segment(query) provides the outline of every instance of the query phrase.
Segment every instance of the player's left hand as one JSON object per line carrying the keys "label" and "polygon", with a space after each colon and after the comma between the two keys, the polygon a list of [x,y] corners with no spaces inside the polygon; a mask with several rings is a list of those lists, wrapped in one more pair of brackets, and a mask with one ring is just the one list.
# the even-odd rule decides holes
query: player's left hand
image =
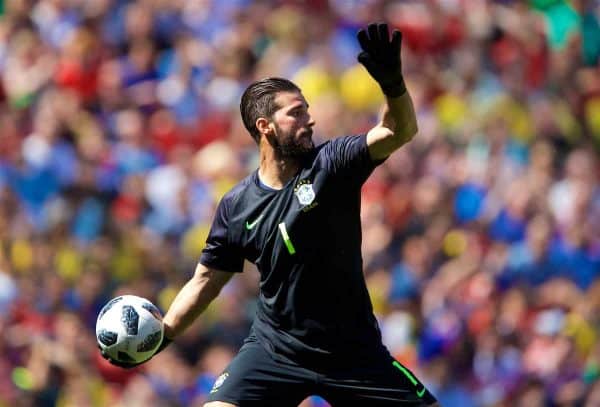
{"label": "player's left hand", "polygon": [[136,367],[140,365],[145,362],[137,363],[127,363],[123,362],[113,359],[103,350],[98,346],[99,351],[100,349],[101,356],[105,359],[111,364],[118,367],[126,369],[130,369]]}
{"label": "player's left hand", "polygon": [[385,95],[389,97],[396,97],[405,93],[406,89],[402,74],[400,53],[402,36],[400,31],[394,30],[390,39],[387,23],[373,23],[368,25],[367,30],[361,29],[357,34],[357,38],[362,49],[357,58],[360,63],[363,64],[372,77],[378,82]]}
{"label": "player's left hand", "polygon": [[115,366],[125,369],[131,369],[141,365],[145,363],[157,354],[166,348],[172,341],[172,340],[163,335],[163,339],[159,347],[153,355],[148,359],[142,362],[138,362],[130,363],[120,361],[113,359],[104,351],[98,346],[102,357],[110,363]]}

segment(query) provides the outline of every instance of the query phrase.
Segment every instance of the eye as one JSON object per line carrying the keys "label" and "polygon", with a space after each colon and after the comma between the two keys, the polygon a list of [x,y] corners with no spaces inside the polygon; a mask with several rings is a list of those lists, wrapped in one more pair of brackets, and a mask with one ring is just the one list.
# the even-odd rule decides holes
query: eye
{"label": "eye", "polygon": [[306,112],[306,109],[300,108],[298,108],[293,110],[289,113],[294,117],[299,117],[303,116]]}

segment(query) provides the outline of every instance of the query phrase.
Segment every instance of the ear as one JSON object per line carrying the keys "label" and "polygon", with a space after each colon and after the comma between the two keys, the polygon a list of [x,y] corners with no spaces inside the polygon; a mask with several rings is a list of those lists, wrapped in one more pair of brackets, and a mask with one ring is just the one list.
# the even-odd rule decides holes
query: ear
{"label": "ear", "polygon": [[256,127],[261,135],[269,135],[273,132],[273,128],[269,120],[261,117],[256,120]]}

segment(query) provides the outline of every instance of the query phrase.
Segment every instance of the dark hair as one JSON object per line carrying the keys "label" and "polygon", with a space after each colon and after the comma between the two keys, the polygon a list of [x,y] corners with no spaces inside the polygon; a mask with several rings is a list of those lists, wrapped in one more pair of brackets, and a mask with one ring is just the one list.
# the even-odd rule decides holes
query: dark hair
{"label": "dark hair", "polygon": [[248,86],[241,97],[240,108],[241,115],[244,125],[254,139],[258,144],[260,135],[256,125],[256,120],[261,117],[270,118],[279,107],[274,101],[276,93],[284,91],[300,92],[300,88],[292,82],[284,78],[270,77],[254,82]]}

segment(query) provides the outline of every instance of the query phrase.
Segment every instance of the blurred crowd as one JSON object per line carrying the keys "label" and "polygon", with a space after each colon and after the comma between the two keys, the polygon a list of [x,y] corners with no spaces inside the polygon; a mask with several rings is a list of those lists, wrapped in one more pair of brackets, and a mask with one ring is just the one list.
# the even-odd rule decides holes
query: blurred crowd
{"label": "blurred crowd", "polygon": [[[418,116],[418,137],[379,167],[363,187],[364,271],[386,344],[397,359],[416,371],[444,406],[600,406],[600,191],[599,187],[600,115],[600,0],[414,0],[226,0],[10,0],[0,4],[0,406],[200,406],[217,377],[240,346],[252,320],[259,273],[252,266],[231,281],[210,308],[173,345],[141,368],[125,371],[105,363],[96,348],[94,328],[97,313],[109,298],[126,293],[147,297],[164,311],[193,270],[208,232],[216,202],[232,186],[257,166],[257,147],[240,122],[238,106],[241,93],[251,81],[271,75],[291,78],[303,89],[316,121],[315,142],[366,131],[375,124],[383,96],[357,61],[356,31],[370,21],[386,21],[403,32],[403,70]],[[315,396],[302,403],[304,407],[328,406]]]}

